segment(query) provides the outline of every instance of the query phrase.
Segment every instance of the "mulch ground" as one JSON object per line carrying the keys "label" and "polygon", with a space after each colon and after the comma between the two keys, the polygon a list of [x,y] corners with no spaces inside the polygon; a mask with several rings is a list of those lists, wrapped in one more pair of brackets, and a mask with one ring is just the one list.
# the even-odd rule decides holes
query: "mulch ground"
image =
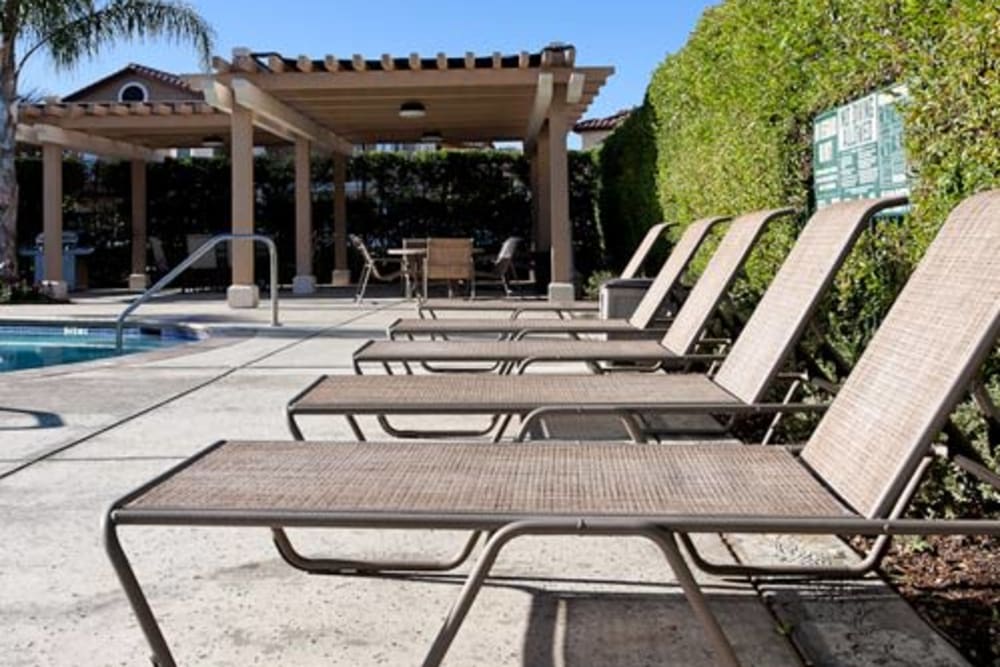
{"label": "mulch ground", "polygon": [[890,553],[883,563],[882,570],[903,597],[947,637],[977,666],[1000,667],[1000,538],[934,536],[912,541],[894,540]]}

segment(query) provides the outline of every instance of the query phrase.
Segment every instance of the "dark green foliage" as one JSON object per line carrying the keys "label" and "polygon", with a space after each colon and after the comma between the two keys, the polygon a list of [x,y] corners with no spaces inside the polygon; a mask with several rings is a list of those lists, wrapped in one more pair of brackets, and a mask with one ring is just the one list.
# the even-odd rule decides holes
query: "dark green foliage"
{"label": "dark green foliage", "polygon": [[[629,229],[642,220],[630,240],[654,219],[648,202],[655,197],[666,219],[685,223],[705,215],[790,205],[803,209],[799,223],[812,209],[811,136],[815,114],[896,82],[908,86],[910,99],[903,107],[908,158],[913,174],[913,211],[903,220],[883,221],[861,239],[823,304],[817,325],[801,346],[799,362],[838,380],[850,369],[950,209],[965,196],[1000,183],[1000,5],[976,0],[800,0],[776,4],[768,0],[729,0],[706,11],[684,48],[668,57],[654,72],[643,106],[607,140],[601,152],[603,183],[601,214],[609,248],[616,248],[608,229]],[[732,325],[745,319],[794,238],[796,225],[772,229],[749,261],[745,278],[737,285]],[[982,489],[964,476],[936,477],[931,511],[941,512],[983,500]],[[967,404],[958,412],[959,425],[994,465],[1000,443],[989,443],[983,426]],[[987,374],[995,393],[1000,392],[996,359]],[[796,420],[786,420],[789,433],[804,426]],[[636,178],[654,167],[655,179]]]}
{"label": "dark green foliage", "polygon": [[657,153],[651,107],[643,103],[601,145],[599,159],[602,186],[599,202],[605,245],[610,267],[622,269],[648,227],[661,221],[663,214],[656,193],[656,173]]}

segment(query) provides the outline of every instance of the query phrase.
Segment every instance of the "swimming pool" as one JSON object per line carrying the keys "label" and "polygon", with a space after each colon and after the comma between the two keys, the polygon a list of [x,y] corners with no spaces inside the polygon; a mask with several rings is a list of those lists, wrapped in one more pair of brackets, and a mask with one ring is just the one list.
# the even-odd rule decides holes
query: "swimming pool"
{"label": "swimming pool", "polygon": [[[0,324],[0,373],[4,372],[66,364],[118,356],[115,347],[115,333],[113,328],[75,324],[12,324]],[[127,327],[124,332],[124,354],[165,348],[191,341],[197,338],[192,332],[176,328]]]}

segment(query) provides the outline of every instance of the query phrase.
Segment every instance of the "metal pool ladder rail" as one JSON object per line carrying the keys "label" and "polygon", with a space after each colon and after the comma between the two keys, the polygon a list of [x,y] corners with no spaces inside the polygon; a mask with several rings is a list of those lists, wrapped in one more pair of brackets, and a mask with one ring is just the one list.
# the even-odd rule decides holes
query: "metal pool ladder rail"
{"label": "metal pool ladder rail", "polygon": [[207,241],[126,307],[117,318],[115,328],[115,337],[116,349],[120,352],[123,347],[123,331],[125,321],[132,312],[163,289],[194,263],[220,243],[241,240],[261,242],[268,248],[269,258],[271,326],[279,326],[278,291],[278,277],[277,246],[270,237],[259,234],[240,234],[228,233],[214,236]]}

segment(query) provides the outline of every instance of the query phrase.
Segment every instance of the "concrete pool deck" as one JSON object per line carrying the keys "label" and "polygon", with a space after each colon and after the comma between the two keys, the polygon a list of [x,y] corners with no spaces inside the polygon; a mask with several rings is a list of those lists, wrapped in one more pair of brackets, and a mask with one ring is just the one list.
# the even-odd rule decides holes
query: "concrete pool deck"
{"label": "concrete pool deck", "polygon": [[[412,303],[382,298],[361,305],[324,295],[281,299],[282,328],[269,328],[267,302],[254,311],[230,311],[220,296],[168,296],[140,308],[140,320],[229,328],[231,334],[169,351],[0,375],[0,628],[0,662],[5,665],[146,665],[148,650],[101,545],[98,521],[108,503],[181,459],[220,438],[288,439],[283,408],[288,399],[320,373],[351,373],[350,353],[397,317],[413,315]],[[268,531],[125,527],[121,537],[180,664],[418,665],[461,585],[460,575],[430,575],[407,577],[307,576],[286,566],[272,549]],[[700,629],[655,546],[642,540],[586,538],[524,538],[502,553],[493,577],[475,603],[446,660],[446,665],[710,665]],[[815,584],[765,583],[697,574],[746,665],[966,665],[960,654],[879,579]],[[464,537],[454,533],[368,533],[362,529],[297,533],[307,552],[372,557],[452,552]],[[700,542],[719,560],[839,561],[857,558],[842,542],[824,538],[782,539],[705,536]],[[0,307],[0,319],[113,320],[129,297],[123,294],[78,297],[71,305]],[[311,437],[348,440],[351,432],[341,419],[310,424]]]}

